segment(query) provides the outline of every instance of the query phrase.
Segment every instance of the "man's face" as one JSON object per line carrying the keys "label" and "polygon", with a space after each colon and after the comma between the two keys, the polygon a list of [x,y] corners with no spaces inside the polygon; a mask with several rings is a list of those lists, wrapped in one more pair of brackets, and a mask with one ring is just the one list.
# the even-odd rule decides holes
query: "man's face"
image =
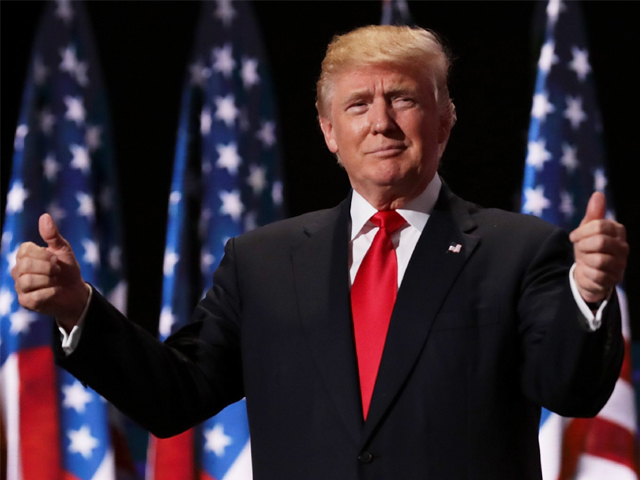
{"label": "man's face", "polygon": [[397,198],[411,199],[419,195],[436,173],[439,159],[449,134],[449,129],[441,124],[431,81],[423,74],[406,67],[381,65],[349,69],[337,75],[333,84],[332,96],[327,117],[321,117],[320,122],[327,146],[331,152],[337,154],[349,177],[352,187],[371,202],[382,195],[388,197],[392,201]]}

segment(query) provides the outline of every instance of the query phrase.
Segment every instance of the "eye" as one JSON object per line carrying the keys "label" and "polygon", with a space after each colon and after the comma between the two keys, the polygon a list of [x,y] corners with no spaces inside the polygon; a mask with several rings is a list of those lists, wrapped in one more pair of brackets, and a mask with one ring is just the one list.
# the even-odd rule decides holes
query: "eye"
{"label": "eye", "polygon": [[365,113],[368,107],[367,103],[363,101],[355,101],[348,105],[347,110],[347,112],[356,115],[360,114]]}
{"label": "eye", "polygon": [[416,104],[416,100],[412,97],[408,96],[401,96],[394,98],[392,102],[395,108],[409,108],[415,105]]}

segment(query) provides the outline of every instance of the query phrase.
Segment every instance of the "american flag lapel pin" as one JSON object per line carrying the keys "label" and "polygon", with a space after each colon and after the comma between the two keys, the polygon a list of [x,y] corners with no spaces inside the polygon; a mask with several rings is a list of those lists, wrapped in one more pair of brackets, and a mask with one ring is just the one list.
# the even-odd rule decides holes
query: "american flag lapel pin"
{"label": "american flag lapel pin", "polygon": [[462,245],[458,243],[451,243],[451,244],[448,249],[448,252],[456,253],[460,253],[461,249],[462,249]]}

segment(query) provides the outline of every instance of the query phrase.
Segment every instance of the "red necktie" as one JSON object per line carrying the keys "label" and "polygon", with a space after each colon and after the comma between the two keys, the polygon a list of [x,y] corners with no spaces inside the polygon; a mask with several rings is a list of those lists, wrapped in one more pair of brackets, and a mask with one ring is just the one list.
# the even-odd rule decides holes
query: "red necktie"
{"label": "red necktie", "polygon": [[377,375],[391,316],[397,293],[397,258],[390,236],[394,231],[407,223],[396,211],[378,211],[371,220],[379,229],[357,272],[351,291],[351,302],[364,418],[366,419]]}

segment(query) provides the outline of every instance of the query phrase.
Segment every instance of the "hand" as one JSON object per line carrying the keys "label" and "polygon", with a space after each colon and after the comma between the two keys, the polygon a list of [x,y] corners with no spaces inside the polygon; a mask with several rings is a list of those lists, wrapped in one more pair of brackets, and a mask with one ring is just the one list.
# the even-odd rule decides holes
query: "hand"
{"label": "hand", "polygon": [[17,252],[16,264],[11,273],[14,280],[19,303],[24,308],[55,317],[57,322],[69,332],[76,324],[85,307],[91,288],[83,281],[79,265],[69,243],[60,234],[50,215],[44,213],[39,220],[39,233],[48,246],[44,248],[30,242],[23,243]]}
{"label": "hand", "polygon": [[583,299],[588,303],[597,302],[605,299],[616,285],[622,280],[626,266],[626,261],[629,251],[629,247],[626,240],[626,231],[624,226],[616,221],[604,219],[606,207],[606,200],[604,194],[595,191],[589,201],[586,213],[579,227],[570,234],[570,239],[573,243],[576,266],[574,276],[577,287]]}

